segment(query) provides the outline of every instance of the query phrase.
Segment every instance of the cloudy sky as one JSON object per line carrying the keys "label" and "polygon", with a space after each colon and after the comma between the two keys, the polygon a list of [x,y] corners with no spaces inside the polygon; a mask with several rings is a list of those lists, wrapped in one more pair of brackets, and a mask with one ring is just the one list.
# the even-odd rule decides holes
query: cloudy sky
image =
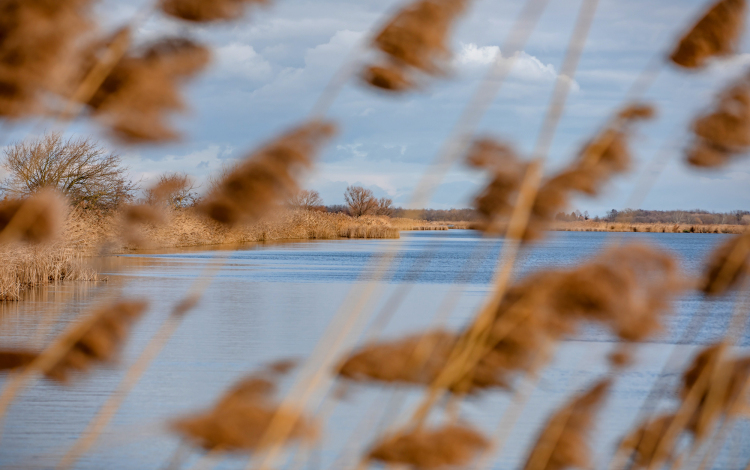
{"label": "cloudy sky", "polygon": [[[253,147],[305,118],[329,81],[345,60],[365,57],[359,51],[368,31],[399,3],[392,0],[272,0],[267,7],[250,9],[242,21],[206,27],[194,27],[154,16],[139,29],[138,38],[144,41],[166,34],[185,34],[211,45],[215,53],[210,69],[184,89],[191,110],[173,121],[185,136],[181,142],[155,147],[123,147],[105,140],[106,145],[121,153],[134,176],[146,184],[162,171],[185,171],[201,182],[211,173],[247,154]],[[457,23],[452,39],[453,58],[451,72],[446,78],[427,80],[419,91],[395,99],[364,87],[354,78],[348,82],[331,107],[328,116],[337,121],[341,131],[322,154],[317,168],[305,185],[320,192],[326,204],[341,204],[346,185],[361,184],[401,205],[406,204],[415,185],[450,132],[495,54],[518,54],[515,68],[482,120],[477,133],[508,139],[524,155],[532,150],[581,0],[551,0],[522,51],[499,50],[523,4],[519,1],[477,0]],[[601,198],[576,200],[574,208],[597,214],[627,206],[648,162],[663,148],[669,159],[649,193],[635,200],[642,209],[750,209],[750,159],[741,159],[722,171],[697,172],[681,163],[689,122],[696,112],[706,108],[715,92],[750,65],[750,54],[742,54],[730,60],[715,63],[701,73],[687,73],[665,64],[645,98],[659,107],[658,119],[641,127],[632,144],[638,163],[629,175],[618,178]],[[601,0],[549,158],[550,171],[566,163],[620,103],[627,89],[653,56],[662,55],[707,3],[699,0]],[[429,206],[436,208],[465,207],[484,181],[482,175],[456,165],[437,190]],[[136,12],[140,2],[107,0],[99,9],[104,29],[122,24]],[[105,139],[98,129],[81,122],[69,128],[71,134],[94,134]],[[33,125],[16,125],[9,138],[25,137]],[[745,40],[741,51],[750,50]]]}

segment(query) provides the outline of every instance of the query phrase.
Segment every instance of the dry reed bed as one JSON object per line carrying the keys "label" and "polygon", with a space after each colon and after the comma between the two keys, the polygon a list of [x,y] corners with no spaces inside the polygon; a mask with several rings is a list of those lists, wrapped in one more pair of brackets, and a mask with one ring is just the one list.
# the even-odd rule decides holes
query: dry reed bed
{"label": "dry reed bed", "polygon": [[692,224],[659,224],[616,222],[599,222],[587,221],[585,222],[556,222],[551,226],[551,230],[556,231],[577,231],[600,232],[636,232],[659,233],[692,233],[739,234],[744,232],[747,227],[743,225],[736,225]]}
{"label": "dry reed bed", "polygon": [[0,260],[4,267],[0,274],[0,300],[18,300],[23,290],[51,282],[66,280],[98,280],[97,274],[87,264],[86,259],[97,254],[103,249],[111,253],[122,252],[139,248],[164,248],[222,244],[232,244],[278,240],[305,239],[372,238],[387,239],[399,238],[399,229],[390,225],[385,217],[363,217],[355,219],[346,215],[304,211],[288,211],[270,221],[232,228],[227,228],[191,210],[180,210],[169,213],[168,222],[161,226],[146,226],[141,228],[140,239],[149,241],[140,245],[112,237],[119,231],[120,215],[73,209],[66,219],[62,238],[51,245],[37,247],[22,245],[5,245],[0,252]]}
{"label": "dry reed bed", "polygon": [[422,220],[408,218],[394,217],[389,219],[390,226],[391,225],[399,230],[412,231],[448,230],[449,226],[444,222],[430,222]]}
{"label": "dry reed bed", "polygon": [[51,246],[40,247],[12,246],[3,246],[0,252],[0,262],[4,268],[0,272],[0,301],[18,301],[23,290],[52,282],[67,280],[98,280],[96,272],[87,266],[83,255],[72,247],[56,244]]}

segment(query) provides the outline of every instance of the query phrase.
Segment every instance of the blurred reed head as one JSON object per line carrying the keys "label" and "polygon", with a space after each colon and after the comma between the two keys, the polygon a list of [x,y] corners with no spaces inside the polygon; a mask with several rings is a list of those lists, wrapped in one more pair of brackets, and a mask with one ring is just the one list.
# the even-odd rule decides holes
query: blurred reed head
{"label": "blurred reed head", "polygon": [[464,424],[453,424],[431,429],[423,429],[401,432],[384,436],[370,448],[367,455],[368,459],[382,462],[390,465],[406,465],[419,469],[429,469],[455,467],[466,465],[476,458],[479,453],[489,447],[489,441],[479,432]]}
{"label": "blurred reed head", "polygon": [[508,218],[514,207],[516,196],[528,167],[528,164],[520,160],[515,151],[509,144],[488,138],[480,138],[475,141],[470,148],[465,159],[469,166],[486,171],[491,178],[485,189],[474,198],[474,206],[479,214],[478,228],[486,233],[501,233],[505,225],[504,217]]}
{"label": "blurred reed head", "polygon": [[687,430],[693,433],[698,440],[702,440],[711,435],[715,425],[722,416],[735,416],[741,411],[734,405],[739,401],[747,403],[747,392],[746,385],[750,377],[750,357],[733,358],[728,356],[728,349],[726,345],[721,343],[706,347],[697,354],[689,367],[682,376],[682,387],[680,393],[684,400],[695,387],[700,387],[698,404],[692,416],[687,424]]}
{"label": "blurred reed head", "polygon": [[38,356],[38,352],[28,350],[16,349],[0,349],[0,371],[5,371],[25,367],[34,361]]}
{"label": "blurred reed head", "polygon": [[25,242],[37,244],[52,241],[58,237],[62,229],[68,210],[67,200],[56,191],[51,189],[44,189],[25,199],[5,199],[0,202],[0,243]]}
{"label": "blurred reed head", "polygon": [[704,273],[701,289],[704,294],[711,296],[722,295],[740,286],[750,268],[750,232],[747,231],[729,239],[713,251],[709,257]]}
{"label": "blurred reed head", "polygon": [[214,187],[197,209],[217,222],[227,225],[257,221],[294,195],[300,190],[299,180],[303,173],[312,166],[315,155],[324,142],[334,134],[335,126],[329,122],[313,121],[296,128],[282,135],[248,156],[225,175]]}
{"label": "blurred reed head", "polygon": [[591,451],[588,442],[591,429],[596,419],[596,415],[608,393],[611,385],[608,379],[595,384],[587,391],[575,397],[561,409],[555,412],[545,425],[532,449],[523,470],[563,470],[569,468],[591,468]]}
{"label": "blurred reed head", "polygon": [[235,20],[240,18],[244,15],[245,9],[248,5],[263,4],[269,4],[270,0],[159,0],[158,6],[162,12],[169,16],[187,21],[200,23],[209,22]]}
{"label": "blurred reed head", "polygon": [[[642,103],[633,103],[621,109],[599,134],[585,144],[575,159],[568,167],[544,180],[538,191],[533,204],[527,228],[522,237],[523,242],[540,239],[554,216],[568,205],[571,197],[577,193],[591,196],[599,194],[603,186],[615,175],[628,170],[632,159],[627,142],[633,132],[634,124],[653,117],[656,112],[652,106]],[[506,144],[487,139],[480,139],[474,142],[467,155],[466,161],[471,166],[484,169],[492,178],[485,188],[474,200],[474,206],[481,217],[476,227],[488,233],[502,233],[513,210],[528,164],[519,159],[511,147]]]}
{"label": "blurred reed head", "polygon": [[[434,330],[396,340],[376,342],[365,346],[349,354],[338,367],[338,373],[341,377],[355,381],[372,381],[393,384],[406,384],[428,386],[433,383],[445,366],[458,340],[458,334],[442,330]],[[496,377],[493,370],[489,374],[475,373],[470,384],[466,386],[466,392],[472,392],[481,388],[504,385]]]}
{"label": "blurred reed head", "polygon": [[[125,54],[114,67],[101,84],[91,95],[86,102],[95,118],[109,129],[113,136],[127,143],[159,142],[177,139],[179,135],[167,121],[171,114],[185,109],[184,101],[179,90],[179,86],[202,70],[209,63],[210,53],[207,48],[188,39],[179,37],[172,37],[158,40],[139,49]],[[86,61],[81,70],[80,77],[84,77],[97,62],[97,58],[105,51],[118,35],[129,34],[128,29],[117,32],[114,37],[99,41],[92,45]]]}
{"label": "blurred reed head", "polygon": [[711,111],[696,118],[692,123],[693,140],[687,151],[687,162],[693,166],[710,168],[722,166],[729,162],[732,158],[747,151],[750,146],[750,74],[746,74],[738,80],[731,84],[718,95]]}
{"label": "blurred reed head", "polygon": [[4,0],[0,5],[0,117],[11,118],[24,118],[44,111],[43,98],[48,92],[60,92],[67,79],[73,71],[69,65],[75,61],[76,46],[82,36],[90,31],[92,23],[89,13],[93,0]]}
{"label": "blurred reed head", "polygon": [[288,363],[277,367],[273,364],[258,373],[252,374],[240,380],[221,396],[217,402],[209,410],[174,420],[169,424],[172,431],[186,438],[194,444],[207,450],[222,451],[257,451],[261,445],[274,445],[279,442],[270,442],[267,431],[273,419],[277,419],[290,422],[291,430],[285,441],[313,441],[319,437],[319,426],[310,418],[298,411],[290,408],[281,408],[274,400],[278,378],[287,371]]}
{"label": "blurred reed head", "polygon": [[128,335],[131,326],[145,311],[148,304],[144,301],[120,301],[110,305],[104,306],[94,311],[91,318],[78,326],[83,329],[82,335],[80,330],[74,329],[69,333],[73,335],[81,335],[73,343],[69,350],[54,364],[45,371],[45,375],[49,378],[60,382],[69,382],[70,376],[74,371],[85,371],[95,364],[113,360],[116,356]]}
{"label": "blurred reed head", "polygon": [[[624,438],[620,445],[620,448],[630,453],[633,467],[637,469],[642,468],[651,468],[651,465],[659,466],[673,457],[677,440],[675,436],[668,436],[667,431],[672,425],[675,418],[675,414],[664,414],[649,418]],[[667,451],[658,456],[656,454],[660,443]]]}
{"label": "blurred reed head", "polygon": [[703,67],[710,58],[733,54],[738,45],[744,28],[746,9],[746,0],[720,0],[715,2],[699,21],[682,37],[669,57],[672,62],[680,66],[691,69]]}
{"label": "blurred reed head", "polygon": [[384,59],[376,65],[368,65],[361,76],[367,84],[384,90],[399,92],[413,88],[416,84],[415,73],[434,75],[444,74],[445,65],[451,57],[448,45],[450,29],[455,20],[468,4],[468,0],[417,0],[396,13],[393,17],[374,38],[372,46],[384,54]]}

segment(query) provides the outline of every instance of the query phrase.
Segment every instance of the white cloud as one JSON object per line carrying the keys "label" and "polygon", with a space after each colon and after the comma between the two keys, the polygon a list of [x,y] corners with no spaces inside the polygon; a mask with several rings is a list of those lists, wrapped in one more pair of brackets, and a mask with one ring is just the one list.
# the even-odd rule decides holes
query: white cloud
{"label": "white cloud", "polygon": [[337,150],[350,152],[353,157],[358,158],[365,158],[369,153],[361,150],[360,149],[362,146],[361,142],[356,144],[351,144],[337,145]]}
{"label": "white cloud", "polygon": [[485,46],[479,47],[473,43],[466,44],[461,42],[461,49],[456,57],[456,63],[459,65],[481,65],[485,66],[490,64],[494,61],[495,57],[500,51],[499,46]]}
{"label": "white cloud", "polygon": [[[513,57],[515,59],[510,77],[519,80],[534,82],[551,82],[557,79],[558,74],[555,68],[552,64],[545,64],[536,57],[521,51],[515,53]],[[470,70],[491,65],[494,61],[497,54],[501,54],[499,46],[482,46],[480,47],[473,43],[461,43],[461,48],[454,60],[454,65],[458,68],[467,68]],[[580,88],[579,85],[574,81],[572,83],[572,89],[577,92]],[[510,57],[501,57],[505,61],[510,60]]]}
{"label": "white cloud", "polygon": [[233,43],[220,47],[216,52],[219,74],[230,77],[236,77],[248,79],[256,81],[262,81],[271,78],[273,72],[271,65],[263,56],[257,53],[251,45],[236,43]]}

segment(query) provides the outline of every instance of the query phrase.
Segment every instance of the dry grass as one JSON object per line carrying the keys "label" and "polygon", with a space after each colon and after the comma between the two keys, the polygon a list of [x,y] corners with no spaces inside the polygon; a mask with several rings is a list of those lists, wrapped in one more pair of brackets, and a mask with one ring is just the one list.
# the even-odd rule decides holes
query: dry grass
{"label": "dry grass", "polygon": [[4,245],[0,250],[0,262],[4,268],[0,272],[0,301],[14,301],[20,299],[20,295],[23,290],[52,282],[56,282],[64,280],[97,280],[97,274],[87,266],[81,253],[73,248],[59,244],[37,248],[15,245]]}
{"label": "dry grass", "polygon": [[[449,226],[449,222],[432,222],[421,220],[406,218],[390,218],[388,223],[399,230],[410,231],[449,230]],[[451,225],[456,223],[450,223]]]}
{"label": "dry grass", "polygon": [[557,221],[552,225],[551,230],[556,231],[577,231],[600,232],[640,232],[663,233],[709,233],[738,234],[746,231],[746,226],[742,225],[714,224],[656,223],[652,224],[646,223],[609,222],[579,221],[567,222],[561,221]]}

